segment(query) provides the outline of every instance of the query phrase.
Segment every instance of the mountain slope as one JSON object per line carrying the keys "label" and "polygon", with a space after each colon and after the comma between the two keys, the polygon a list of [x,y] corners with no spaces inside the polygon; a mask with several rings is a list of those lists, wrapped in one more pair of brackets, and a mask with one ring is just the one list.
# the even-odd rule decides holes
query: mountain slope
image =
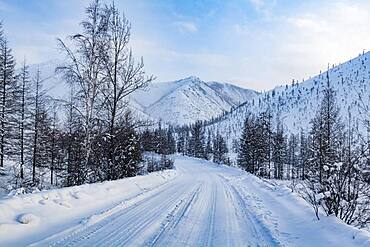
{"label": "mountain slope", "polygon": [[[314,116],[322,98],[322,91],[327,82],[327,73],[325,72],[300,83],[288,86],[281,86],[257,96],[226,115],[210,123],[207,128],[215,133],[219,129],[230,141],[240,138],[244,120],[249,112],[257,114],[266,110],[269,106],[274,116],[278,116],[283,121],[285,129],[289,132],[294,133],[298,133],[301,129],[306,132],[309,131],[310,121]],[[351,113],[351,123],[355,125],[359,131],[360,135],[365,136],[366,131],[364,121],[369,121],[370,116],[368,112],[370,101],[370,53],[366,53],[347,62],[331,68],[328,72],[330,83],[336,93],[336,97],[344,123],[348,124],[349,112]]]}
{"label": "mountain slope", "polygon": [[135,93],[132,98],[142,106],[147,114],[154,118],[160,119],[165,122],[177,125],[188,124],[200,120],[208,120],[216,116],[237,106],[241,103],[253,98],[258,94],[255,91],[241,88],[230,84],[214,82],[205,82],[196,77],[189,77],[181,80],[171,82],[157,83],[153,83],[147,90]]}
{"label": "mountain slope", "polygon": [[257,95],[256,91],[241,88],[237,86],[228,83],[210,82],[208,83],[207,83],[210,87],[221,95],[223,99],[227,101],[230,105],[238,106],[246,101],[251,99],[255,97]]}

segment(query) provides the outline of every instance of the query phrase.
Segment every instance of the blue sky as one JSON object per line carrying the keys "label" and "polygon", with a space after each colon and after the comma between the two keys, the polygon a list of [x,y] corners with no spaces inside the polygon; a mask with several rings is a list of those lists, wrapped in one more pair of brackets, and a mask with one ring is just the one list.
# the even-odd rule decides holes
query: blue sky
{"label": "blue sky", "polygon": [[[165,81],[178,79],[192,75],[199,76],[201,79],[232,82],[239,85],[260,90],[269,89],[277,85],[290,83],[292,79],[300,80],[316,74],[330,64],[343,62],[370,48],[370,1],[324,0],[291,1],[285,0],[193,0],[116,0],[119,9],[124,12],[132,24],[132,34],[131,45],[136,56],[143,56],[147,72],[156,76],[158,81]],[[62,38],[79,31],[79,23],[82,19],[84,10],[89,1],[84,0],[0,0],[0,17],[3,21],[8,38],[18,61],[25,56],[30,63],[44,62],[50,59],[61,57],[56,48],[56,37]]]}

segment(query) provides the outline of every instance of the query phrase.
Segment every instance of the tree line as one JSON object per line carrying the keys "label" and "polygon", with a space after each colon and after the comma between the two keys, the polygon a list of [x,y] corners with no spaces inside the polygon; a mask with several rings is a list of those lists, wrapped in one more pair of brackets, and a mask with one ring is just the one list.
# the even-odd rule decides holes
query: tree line
{"label": "tree line", "polygon": [[228,153],[228,149],[227,144],[225,139],[219,132],[215,133],[210,133],[212,132],[205,133],[205,122],[197,121],[193,124],[187,125],[180,127],[176,128],[177,140],[176,146],[177,148],[177,152],[181,154],[204,159],[209,160],[213,160],[213,162],[221,164],[229,164],[230,160],[227,155]]}
{"label": "tree line", "polygon": [[[349,111],[348,123],[344,123],[339,113],[339,108],[336,102],[335,92],[331,86],[328,72],[326,76],[326,85],[323,91],[323,98],[315,116],[310,123],[310,129],[306,131],[302,129],[299,134],[287,134],[283,122],[268,109],[257,116],[249,114],[245,121],[242,135],[240,139],[237,162],[239,166],[251,173],[265,178],[284,179],[292,180],[292,187],[313,207],[316,216],[319,220],[319,210],[323,210],[328,215],[335,215],[349,224],[353,224],[364,227],[370,222],[370,169],[369,141],[357,132],[351,121],[351,115]],[[275,116],[277,120],[276,126],[272,125]]]}
{"label": "tree line", "polygon": [[15,60],[2,26],[0,24],[0,165],[1,173],[7,173],[4,167],[4,161],[13,162],[14,176],[10,184],[15,188],[42,188],[48,185],[69,186],[101,181],[118,179],[137,175],[142,170],[143,153],[147,148],[146,133],[140,133],[140,129],[149,127],[149,123],[137,120],[128,106],[127,98],[130,94],[145,87],[154,80],[154,76],[149,76],[145,74],[143,59],[135,60],[129,45],[132,25],[114,4],[103,4],[98,0],[93,0],[86,9],[85,17],[81,24],[81,32],[69,36],[65,39],[58,39],[58,46],[64,58],[63,63],[55,70],[69,87],[68,99],[56,99],[49,96],[43,85],[49,78],[44,78],[40,70],[31,75],[29,66],[24,61],[20,70],[15,70]]}

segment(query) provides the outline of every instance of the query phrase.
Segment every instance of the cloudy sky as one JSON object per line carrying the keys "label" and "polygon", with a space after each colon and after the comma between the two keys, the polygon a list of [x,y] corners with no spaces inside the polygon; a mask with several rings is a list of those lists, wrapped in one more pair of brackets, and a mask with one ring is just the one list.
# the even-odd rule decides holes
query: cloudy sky
{"label": "cloudy sky", "polygon": [[[117,5],[126,15],[132,24],[132,34],[131,45],[136,56],[143,56],[147,72],[156,76],[158,81],[174,80],[193,75],[197,76],[204,80],[211,80],[232,82],[242,86],[260,90],[269,89],[277,85],[289,83],[294,79],[302,80],[316,74],[331,64],[343,62],[361,53],[370,49],[370,1],[364,0],[353,1],[309,0],[305,1],[285,0],[152,0],[116,0]],[[56,48],[56,37],[63,37],[80,31],[79,22],[83,19],[85,5],[90,1],[80,0],[0,0],[0,17],[3,21],[7,35],[17,59],[21,60],[25,55],[29,63],[37,63],[60,57]]]}

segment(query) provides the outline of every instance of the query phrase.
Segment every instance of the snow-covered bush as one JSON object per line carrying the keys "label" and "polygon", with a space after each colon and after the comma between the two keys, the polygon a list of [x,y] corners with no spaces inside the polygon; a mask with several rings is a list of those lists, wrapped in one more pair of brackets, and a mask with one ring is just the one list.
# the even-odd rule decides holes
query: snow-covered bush
{"label": "snow-covered bush", "polygon": [[142,172],[143,174],[158,171],[169,169],[173,169],[174,167],[174,162],[172,159],[165,155],[160,155],[153,153],[146,153],[143,158],[143,167]]}

